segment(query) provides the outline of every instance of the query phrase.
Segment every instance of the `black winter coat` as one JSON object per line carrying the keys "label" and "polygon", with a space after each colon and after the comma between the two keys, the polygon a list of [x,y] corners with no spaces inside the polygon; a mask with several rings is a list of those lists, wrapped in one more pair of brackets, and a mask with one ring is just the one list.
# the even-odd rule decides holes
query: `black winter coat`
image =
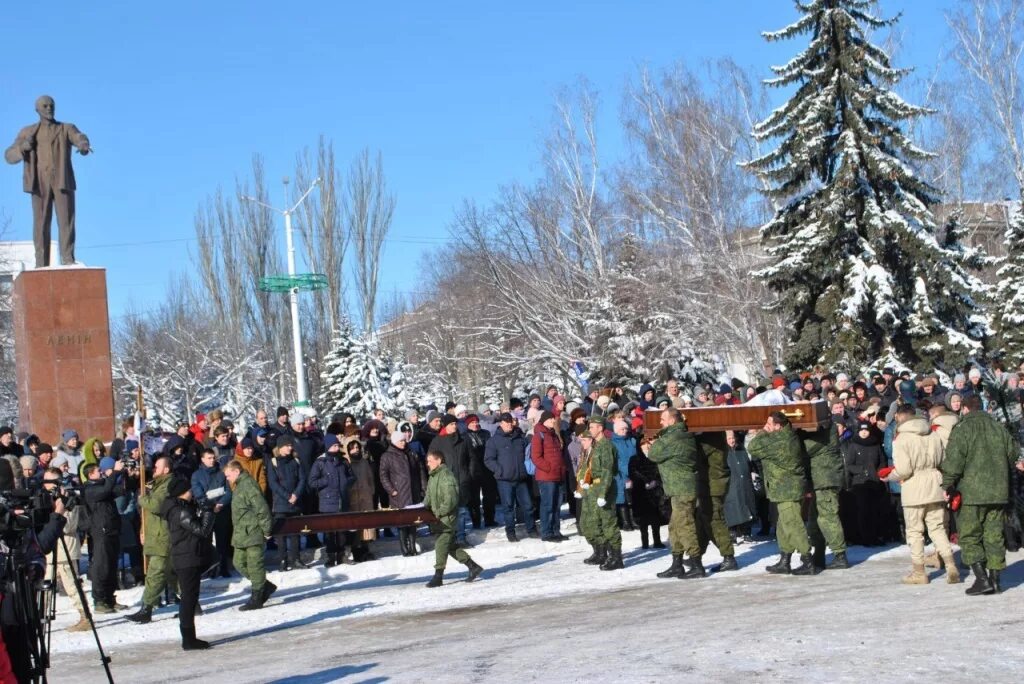
{"label": "black winter coat", "polygon": [[176,569],[198,567],[204,564],[204,558],[214,526],[214,513],[207,509],[200,513],[195,503],[177,498],[168,498],[161,504],[159,515],[167,522],[170,541],[170,553],[173,567]]}
{"label": "black winter coat", "polygon": [[294,454],[302,466],[304,472],[308,474],[311,470],[314,462],[319,455],[323,453],[323,443],[322,436],[317,432],[298,432],[292,431],[291,435],[294,441]]}
{"label": "black winter coat", "polygon": [[88,533],[94,536],[102,536],[119,535],[121,527],[121,517],[116,505],[116,499],[124,494],[123,488],[118,481],[119,477],[115,475],[99,480],[88,480],[84,490],[84,497],[89,519]]}
{"label": "black winter coat", "polygon": [[382,455],[380,463],[380,473],[381,483],[389,498],[389,505],[394,508],[404,508],[423,501],[425,494],[427,481],[425,472],[417,455],[408,450],[400,450],[393,445]]}
{"label": "black winter coat", "polygon": [[454,476],[459,486],[459,506],[467,506],[470,498],[472,485],[471,468],[472,455],[469,442],[457,431],[449,435],[441,435],[434,439],[431,445],[431,450],[441,452],[444,456],[444,461]]}
{"label": "black winter coat", "polygon": [[470,474],[473,480],[478,482],[483,478],[490,475],[490,471],[485,467],[484,462],[486,446],[491,434],[484,429],[474,430],[467,430],[463,435],[464,439],[469,443],[471,458]]}
{"label": "black winter coat", "polygon": [[638,524],[660,526],[668,523],[671,512],[671,504],[664,494],[664,490],[660,481],[660,475],[657,465],[640,451],[630,459],[628,468],[629,478],[632,483],[632,508]]}
{"label": "black winter coat", "polygon": [[851,486],[856,486],[871,481],[880,481],[877,472],[887,463],[882,446],[882,435],[877,429],[873,429],[866,440],[862,440],[857,434],[845,442],[845,460]]}

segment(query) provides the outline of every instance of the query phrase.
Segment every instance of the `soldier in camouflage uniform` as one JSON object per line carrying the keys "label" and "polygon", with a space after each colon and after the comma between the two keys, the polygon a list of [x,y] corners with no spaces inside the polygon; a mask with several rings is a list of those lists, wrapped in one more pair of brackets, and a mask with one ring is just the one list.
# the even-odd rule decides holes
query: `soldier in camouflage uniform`
{"label": "soldier in camouflage uniform", "polygon": [[965,591],[969,595],[991,594],[1000,592],[1000,570],[1006,567],[1004,529],[1005,508],[1009,499],[1010,471],[1016,459],[1016,449],[1011,436],[1004,426],[982,410],[980,397],[974,395],[964,399],[962,409],[964,416],[951,432],[941,467],[943,488],[947,491],[947,500],[958,490],[963,500],[957,518],[962,558],[975,575],[975,583]]}
{"label": "soldier in camouflage uniform", "polygon": [[[678,409],[670,408],[661,413],[661,429],[654,441],[642,447],[651,461],[657,464],[665,495],[670,498],[672,509],[669,525],[669,535],[673,558],[671,567],[657,575],[662,578],[689,578],[705,576],[698,533],[697,512],[697,477],[698,447],[694,435],[688,432],[682,416]],[[684,562],[684,554],[689,556],[689,562]]]}
{"label": "soldier in camouflage uniform", "polygon": [[727,461],[729,449],[724,432],[702,433],[698,438],[698,488],[699,494],[698,517],[698,536],[702,555],[706,550],[709,541],[713,541],[723,557],[723,561],[717,568],[717,572],[738,570],[731,534],[725,520],[725,499],[729,486],[730,472]]}
{"label": "soldier in camouflage uniform", "polygon": [[158,514],[160,508],[167,496],[167,490],[172,476],[170,459],[164,455],[154,460],[153,477],[146,485],[146,492],[138,499],[144,515],[143,550],[148,563],[141,609],[125,617],[130,621],[141,624],[149,623],[152,618],[152,612],[160,605],[160,598],[165,587],[173,594],[177,594],[177,579],[171,566],[170,551],[170,542],[167,521]]}
{"label": "soldier in camouflage uniform", "polygon": [[[764,471],[768,500],[776,504],[778,512],[777,529],[777,539],[781,554],[779,562],[766,568],[769,573],[777,574],[813,575],[817,573],[810,554],[810,542],[801,517],[801,501],[804,497],[804,485],[806,477],[799,438],[795,433],[787,417],[781,411],[775,411],[768,419],[763,430],[755,434],[748,444],[748,453],[753,460],[761,461]],[[796,551],[800,553],[801,567],[791,569],[791,555]]]}
{"label": "soldier in camouflage uniform", "polygon": [[[807,524],[807,530],[814,549],[813,560],[816,568],[845,569],[850,567],[846,555],[846,543],[839,515],[839,492],[844,483],[844,464],[839,448],[838,431],[831,419],[826,425],[813,432],[799,431],[806,458],[805,466],[814,492],[814,501],[810,509]],[[832,549],[833,560],[825,565],[825,545]]]}
{"label": "soldier in camouflage uniform", "polygon": [[600,563],[601,570],[613,570],[624,568],[621,551],[621,536],[615,509],[617,460],[614,448],[604,434],[603,417],[591,416],[589,420],[587,439],[582,439],[584,453],[581,457],[580,495],[582,499],[580,522],[581,532],[594,548],[594,555],[584,561],[590,564]]}
{"label": "soldier in camouflage uniform", "polygon": [[467,582],[472,582],[484,571],[456,541],[455,537],[459,500],[459,487],[455,476],[444,462],[444,453],[438,450],[432,449],[428,452],[426,461],[429,473],[426,495],[423,503],[425,508],[437,518],[438,522],[430,525],[431,531],[435,536],[435,574],[425,586],[429,588],[436,588],[442,586],[444,572],[449,556],[467,566],[468,572]]}

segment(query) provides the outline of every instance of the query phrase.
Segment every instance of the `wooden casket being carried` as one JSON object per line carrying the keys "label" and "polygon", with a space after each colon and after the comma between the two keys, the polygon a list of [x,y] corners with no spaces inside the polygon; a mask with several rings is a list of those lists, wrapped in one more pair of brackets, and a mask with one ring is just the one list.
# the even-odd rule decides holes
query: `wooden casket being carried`
{"label": "wooden casket being carried", "polygon": [[275,527],[274,534],[285,535],[358,530],[413,526],[438,522],[436,517],[424,507],[414,508],[338,513],[317,514],[285,518],[279,527]]}
{"label": "wooden casket being carried", "polygon": [[[762,429],[772,413],[780,411],[788,417],[794,428],[815,431],[830,420],[831,414],[827,402],[823,400],[807,402],[807,401],[773,405],[751,405],[747,404],[684,408],[679,410],[684,416],[688,431],[696,433],[732,430],[743,431]],[[648,409],[644,415],[644,425],[645,433],[653,434],[661,429],[660,417],[661,411]]]}

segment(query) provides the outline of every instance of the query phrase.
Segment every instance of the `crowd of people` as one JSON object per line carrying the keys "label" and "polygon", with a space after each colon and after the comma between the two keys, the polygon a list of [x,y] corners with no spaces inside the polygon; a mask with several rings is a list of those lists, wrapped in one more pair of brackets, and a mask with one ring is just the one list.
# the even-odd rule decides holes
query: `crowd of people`
{"label": "crowd of people", "polygon": [[[78,568],[86,547],[93,613],[128,610],[116,600],[118,588],[144,584],[141,604],[127,619],[144,625],[163,604],[177,604],[184,649],[206,648],[194,630],[201,579],[238,573],[250,580],[251,594],[241,611],[261,609],[276,589],[266,571],[373,561],[379,536],[394,537],[403,556],[420,554],[419,529],[411,527],[297,535],[281,533],[282,520],[302,515],[424,506],[435,515],[435,574],[426,586],[441,587],[448,557],[467,565],[471,582],[484,570],[468,556],[469,530],[502,526],[508,543],[530,538],[559,544],[573,528],[594,548],[584,562],[609,572],[624,567],[621,530],[639,530],[642,547],[665,548],[661,528],[667,524],[673,564],[658,577],[692,579],[707,575],[702,559],[710,542],[722,553],[718,573],[739,568],[734,547],[754,539],[776,536],[781,556],[767,571],[800,576],[849,567],[847,546],[909,542],[913,567],[903,582],[928,583],[927,566],[946,567],[948,582],[960,579],[949,536],[960,544],[963,562],[976,576],[968,594],[997,593],[1006,548],[1020,545],[1022,391],[1019,372],[997,369],[983,382],[981,369],[969,368],[944,386],[938,375],[916,376],[889,368],[859,378],[818,368],[798,375],[775,374],[759,387],[739,382],[687,386],[671,378],[663,388],[607,386],[572,402],[554,384],[527,398],[470,408],[452,403],[389,417],[379,410],[365,419],[339,412],[323,422],[309,410],[258,411],[251,425],[237,424],[218,410],[178,423],[175,432],[136,434],[136,420],[128,419],[111,441],[66,429],[55,448],[33,436],[0,427],[0,488],[70,490],[81,486],[83,504],[61,513],[65,543],[57,547],[57,577],[81,616],[70,632],[90,629],[89,615],[72,584],[70,567]],[[831,420],[812,431],[794,429],[783,411],[774,411],[761,431],[694,433],[687,429],[685,409],[756,402],[767,404],[827,401]],[[649,427],[651,410],[657,411],[658,428]],[[936,546],[934,554],[925,554],[926,537]]]}

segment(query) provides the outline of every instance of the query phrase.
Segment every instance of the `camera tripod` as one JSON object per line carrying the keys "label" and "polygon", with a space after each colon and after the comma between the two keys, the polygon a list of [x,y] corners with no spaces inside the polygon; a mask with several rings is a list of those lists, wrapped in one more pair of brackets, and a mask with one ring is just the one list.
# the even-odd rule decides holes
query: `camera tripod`
{"label": "camera tripod", "polygon": [[[34,601],[29,600],[30,608],[38,611],[31,620],[26,620],[24,624],[29,625],[29,650],[34,664],[33,675],[35,681],[46,683],[46,669],[50,666],[49,659],[52,625],[56,612],[58,553],[55,549],[50,562],[51,580],[43,582],[37,605]],[[103,649],[80,575],[76,567],[77,563],[70,558],[68,547],[62,534],[59,541],[69,568],[84,614],[89,623],[103,667],[109,683],[114,683],[110,667],[111,659]],[[64,587],[69,593],[73,589]],[[45,630],[41,624],[45,621]]]}

